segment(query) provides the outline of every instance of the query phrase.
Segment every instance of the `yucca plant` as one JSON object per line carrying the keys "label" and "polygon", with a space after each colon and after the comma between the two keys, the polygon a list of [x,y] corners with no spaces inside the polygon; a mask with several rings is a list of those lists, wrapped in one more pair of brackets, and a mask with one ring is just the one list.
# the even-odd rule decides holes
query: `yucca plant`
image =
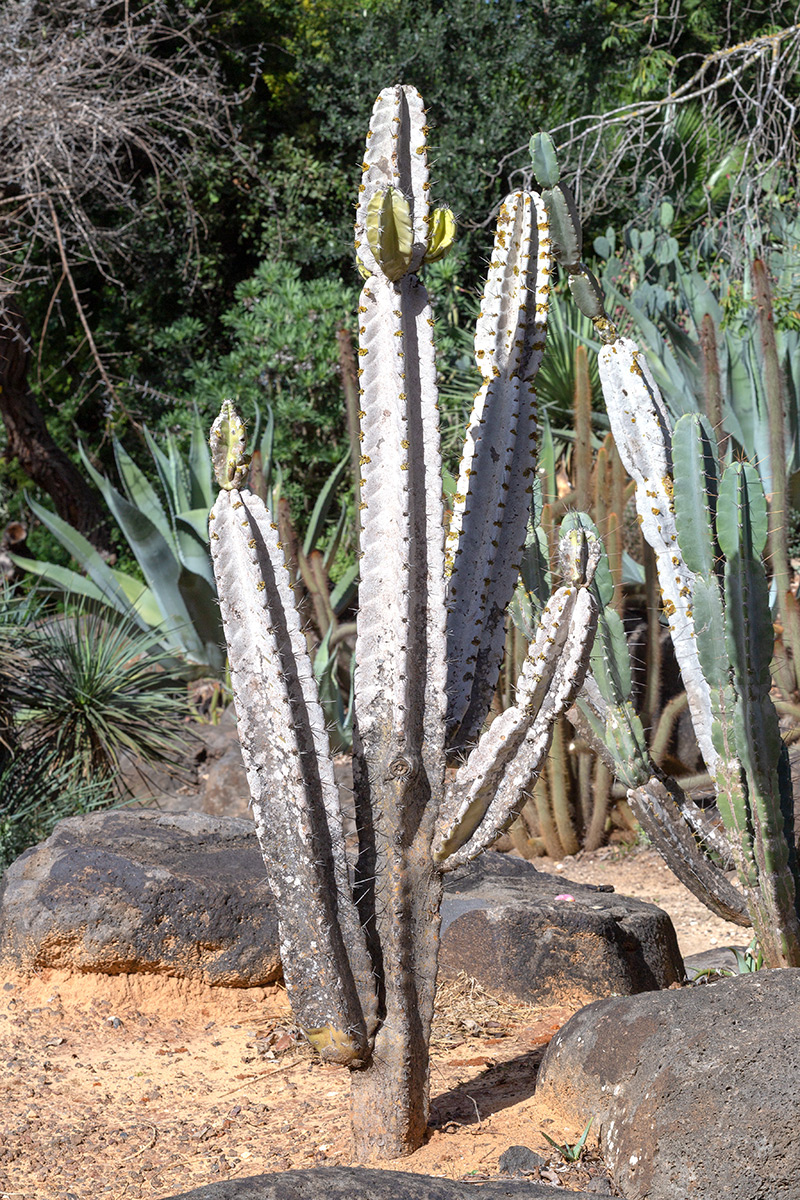
{"label": "yucca plant", "polygon": [[187,707],[185,690],[169,671],[170,661],[157,649],[158,635],[112,618],[82,600],[68,613],[48,612],[39,599],[6,590],[0,599],[0,850],[7,860],[31,842],[47,835],[58,818],[125,799],[126,791],[120,784],[120,767],[126,758],[141,770],[157,764],[176,768],[182,756]]}

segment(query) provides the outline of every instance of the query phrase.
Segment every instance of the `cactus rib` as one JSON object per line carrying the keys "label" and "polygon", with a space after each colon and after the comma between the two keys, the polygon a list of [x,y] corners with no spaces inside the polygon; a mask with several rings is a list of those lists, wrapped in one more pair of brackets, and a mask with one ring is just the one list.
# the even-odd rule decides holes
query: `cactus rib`
{"label": "cactus rib", "polygon": [[481,730],[497,678],[504,639],[504,614],[515,587],[525,543],[534,468],[537,430],[534,380],[544,349],[551,263],[545,211],[538,198],[519,191],[508,196],[501,207],[494,247],[475,338],[476,361],[485,380],[475,400],[467,431],[447,543],[448,599],[448,739],[451,747],[466,747]]}

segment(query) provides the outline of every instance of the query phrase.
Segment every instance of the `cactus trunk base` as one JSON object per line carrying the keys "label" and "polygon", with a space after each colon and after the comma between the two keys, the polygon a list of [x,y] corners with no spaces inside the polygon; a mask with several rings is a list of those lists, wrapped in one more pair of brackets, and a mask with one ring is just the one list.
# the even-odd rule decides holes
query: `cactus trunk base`
{"label": "cactus trunk base", "polygon": [[377,1037],[373,1059],[365,1069],[351,1072],[353,1148],[356,1161],[389,1160],[404,1157],[413,1153],[422,1145],[427,1131],[429,1111],[429,1032],[416,1023],[416,1029],[412,1026],[391,1034],[385,1027]]}

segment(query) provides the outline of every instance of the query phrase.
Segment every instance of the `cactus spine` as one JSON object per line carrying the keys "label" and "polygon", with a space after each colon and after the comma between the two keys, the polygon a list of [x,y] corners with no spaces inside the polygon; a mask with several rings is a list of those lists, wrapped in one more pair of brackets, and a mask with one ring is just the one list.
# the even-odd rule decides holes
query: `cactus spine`
{"label": "cactus spine", "polygon": [[[355,226],[358,264],[365,281],[359,302],[361,580],[355,675],[354,800],[359,846],[347,858],[327,736],[277,534],[264,507],[244,487],[243,433],[227,403],[211,437],[221,490],[209,525],[256,826],[278,905],[288,987],[299,1021],[324,1056],[352,1067],[354,1140],[360,1157],[396,1157],[419,1146],[428,1114],[428,1059],[443,871],[480,851],[513,819],[541,765],[554,719],[573,699],[586,669],[597,612],[589,587],[600,548],[580,529],[562,538],[564,583],[551,599],[517,685],[515,706],[479,738],[500,665],[503,611],[513,592],[526,539],[536,428],[533,380],[543,348],[549,269],[547,217],[535,198],[521,191],[507,198],[502,210],[475,346],[485,379],[469,426],[446,565],[432,317],[418,267],[444,254],[455,232],[451,213],[429,209],[425,117],[420,96],[402,85],[382,91],[372,113]],[[466,762],[445,795],[446,732]]]}

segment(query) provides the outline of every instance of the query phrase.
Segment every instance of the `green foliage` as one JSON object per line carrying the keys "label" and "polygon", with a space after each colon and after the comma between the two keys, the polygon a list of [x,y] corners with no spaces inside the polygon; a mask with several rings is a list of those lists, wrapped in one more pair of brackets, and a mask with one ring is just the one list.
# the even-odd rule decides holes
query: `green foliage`
{"label": "green foliage", "polygon": [[15,755],[0,770],[0,873],[28,848],[47,838],[59,820],[110,806],[116,799],[106,780],[98,779],[89,780],[76,777],[71,764],[54,764],[51,753],[46,750]]}
{"label": "green foliage", "polygon": [[196,412],[188,457],[183,459],[175,439],[168,435],[166,454],[148,433],[146,439],[161,486],[161,495],[115,438],[113,444],[123,491],[94,469],[84,453],[84,464],[120,527],[145,580],[109,566],[87,540],[62,519],[30,500],[32,511],[84,570],[85,576],[55,564],[20,558],[16,564],[60,589],[108,605],[126,619],[144,629],[156,630],[159,643],[194,675],[220,675],[225,665],[215,587],[208,550],[207,517],[212,500],[212,479],[210,459]]}
{"label": "green foliage", "polygon": [[[117,440],[113,442],[122,491],[117,489],[84,458],[84,464],[115,516],[144,578],[110,567],[83,537],[58,517],[31,500],[31,510],[85,571],[85,576],[61,565],[18,557],[17,565],[67,594],[79,595],[106,606],[130,622],[153,632],[164,653],[171,655],[173,668],[184,674],[221,678],[225,664],[217,594],[208,547],[208,515],[213,502],[211,458],[195,411],[190,449],[184,458],[173,435],[166,437],[166,451],[144,430],[154,469],[161,486],[160,493]],[[349,463],[346,456],[333,468],[318,494],[301,543],[298,537],[285,500],[281,501],[283,471],[274,461],[275,421],[270,408],[256,452],[256,488],[280,524],[285,544],[294,549],[295,582],[306,591],[306,606],[314,631],[311,647],[315,672],[322,691],[323,704],[337,748],[349,746],[352,737],[351,670],[346,642],[351,627],[338,621],[354,600],[358,568],[346,543],[353,524],[344,502],[335,525],[331,528],[328,515]],[[256,407],[256,440],[262,423],[260,410]]]}
{"label": "green foliage", "polygon": [[542,1130],[540,1132],[547,1142],[556,1149],[563,1159],[569,1163],[574,1163],[580,1160],[584,1152],[588,1135],[594,1118],[591,1118],[577,1141],[572,1144],[567,1142],[559,1143]]}
{"label": "green foliage", "polygon": [[734,954],[736,965],[735,970],[727,967],[709,967],[695,973],[692,978],[692,984],[704,984],[720,978],[726,978],[755,973],[763,969],[765,965],[763,955],[757,938],[753,938],[750,944],[743,950],[738,947],[726,947]]}
{"label": "green foliage", "polygon": [[[688,412],[705,412],[716,425],[718,419],[713,408],[717,392],[721,424],[716,436],[721,443],[726,434],[759,470],[767,495],[772,492],[769,420],[771,402],[765,384],[764,356],[756,321],[757,307],[748,272],[744,289],[737,287],[731,265],[716,254],[713,228],[699,229],[684,252],[673,234],[670,212],[665,213],[666,224],[658,229],[626,229],[623,246],[613,229],[595,241],[595,250],[605,261],[602,277],[606,293],[621,314],[621,321],[644,343],[652,369],[674,419]],[[800,220],[779,211],[773,216],[773,247],[767,254],[767,265],[775,281],[775,326],[778,356],[786,388],[786,470],[793,475],[800,467],[800,330],[796,329],[792,306],[800,273]]]}
{"label": "green foliage", "polygon": [[171,387],[193,402],[208,424],[225,397],[237,397],[237,405],[251,425],[258,409],[268,404],[274,415],[274,458],[283,468],[283,494],[289,499],[298,528],[304,532],[314,500],[343,454],[345,431],[344,406],[336,334],[338,329],[351,327],[355,292],[332,279],[304,281],[297,266],[266,261],[235,290],[235,302],[222,319],[231,346],[227,353],[209,354],[201,322],[182,320],[157,336],[160,352],[171,355],[178,351],[184,363]]}
{"label": "green foliage", "polygon": [[127,622],[116,622],[82,602],[66,614],[49,614],[37,598],[5,590],[0,596],[0,861],[4,866],[27,846],[48,835],[57,819],[109,805],[124,796],[119,774],[123,759],[134,759],[140,766],[174,764],[182,750],[182,735],[187,708],[185,691],[175,680],[153,633],[144,633]]}

